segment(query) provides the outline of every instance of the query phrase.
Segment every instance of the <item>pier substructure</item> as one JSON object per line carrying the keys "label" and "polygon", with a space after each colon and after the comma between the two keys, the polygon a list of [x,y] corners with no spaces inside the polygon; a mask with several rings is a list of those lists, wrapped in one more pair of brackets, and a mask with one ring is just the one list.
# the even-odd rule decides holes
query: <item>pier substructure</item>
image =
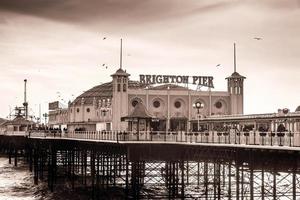
{"label": "pier substructure", "polygon": [[41,181],[47,181],[49,189],[53,191],[63,182],[69,181],[72,190],[76,191],[79,189],[87,191],[91,199],[110,199],[112,194],[123,199],[151,199],[155,198],[174,199],[238,199],[242,200],[251,199],[279,199],[283,198],[295,200],[300,198],[300,189],[299,152],[291,151],[242,149],[219,147],[157,144],[124,144],[54,139],[42,139],[6,137],[1,136],[0,141],[2,152],[7,154],[11,163],[17,167],[20,162],[28,162],[29,170],[33,172],[33,180],[36,185]]}

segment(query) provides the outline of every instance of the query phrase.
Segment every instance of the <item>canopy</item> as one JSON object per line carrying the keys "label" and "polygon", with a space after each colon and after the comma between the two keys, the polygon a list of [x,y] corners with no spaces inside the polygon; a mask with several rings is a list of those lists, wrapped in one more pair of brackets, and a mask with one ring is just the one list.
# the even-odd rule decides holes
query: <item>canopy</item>
{"label": "canopy", "polygon": [[144,105],[140,102],[138,103],[137,103],[133,110],[129,115],[122,117],[121,116],[121,121],[129,120],[128,121],[139,119],[151,119],[156,118],[152,115],[151,115]]}
{"label": "canopy", "polygon": [[24,118],[20,116],[17,116],[16,118],[10,121],[7,121],[1,125],[31,125],[35,124],[33,121],[27,120]]}

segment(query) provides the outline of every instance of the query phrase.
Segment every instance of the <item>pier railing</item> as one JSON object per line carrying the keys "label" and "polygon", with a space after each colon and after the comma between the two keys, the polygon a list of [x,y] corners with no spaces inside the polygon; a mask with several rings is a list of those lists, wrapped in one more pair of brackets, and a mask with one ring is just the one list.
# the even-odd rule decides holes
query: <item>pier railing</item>
{"label": "pier railing", "polygon": [[[166,133],[165,131],[139,131],[139,133],[132,131],[64,131],[33,131],[17,133],[17,135],[23,135],[27,137],[54,138],[63,138],[99,141],[130,142],[130,141],[141,142],[162,142],[195,143],[227,144],[259,145],[268,146],[279,146],[300,147],[300,132],[293,132],[289,131],[283,132],[262,132],[256,131],[242,132],[238,132],[234,130],[223,132],[214,131],[196,132],[189,132],[179,131]],[[0,134],[11,135],[16,135],[15,132],[2,132]]]}
{"label": "pier railing", "polygon": [[214,131],[196,132],[172,131],[167,133],[164,131],[139,131],[139,133],[132,131],[58,131],[47,131],[41,130],[37,131],[33,130],[34,131],[20,132],[0,132],[0,135],[9,135],[46,138],[64,138],[103,141],[113,141],[117,142],[122,141],[151,142],[163,142],[198,143],[228,144],[260,145],[267,146],[279,146],[300,147],[300,132],[293,132],[289,131],[283,132],[261,132],[257,131],[241,132],[233,131],[220,132]]}

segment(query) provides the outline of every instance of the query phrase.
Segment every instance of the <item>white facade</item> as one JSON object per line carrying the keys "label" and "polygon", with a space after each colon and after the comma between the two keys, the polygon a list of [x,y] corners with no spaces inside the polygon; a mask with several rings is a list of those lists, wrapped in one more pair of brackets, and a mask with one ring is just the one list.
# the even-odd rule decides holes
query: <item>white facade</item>
{"label": "white facade", "polygon": [[[134,108],[135,102],[142,102],[150,113],[158,119],[158,122],[152,123],[151,129],[168,130],[192,130],[194,125],[189,122],[203,116],[219,115],[243,114],[243,100],[244,90],[243,83],[244,77],[235,72],[231,76],[227,78],[228,91],[199,91],[188,89],[188,88],[172,84],[168,84],[156,86],[143,84],[137,81],[130,81],[130,75],[120,68],[112,76],[112,81],[95,87],[87,91],[75,99],[69,106],[67,110],[67,122],[69,130],[119,130],[124,131],[128,129],[128,122],[122,122],[120,118],[129,114]],[[198,109],[194,105],[199,105]]]}

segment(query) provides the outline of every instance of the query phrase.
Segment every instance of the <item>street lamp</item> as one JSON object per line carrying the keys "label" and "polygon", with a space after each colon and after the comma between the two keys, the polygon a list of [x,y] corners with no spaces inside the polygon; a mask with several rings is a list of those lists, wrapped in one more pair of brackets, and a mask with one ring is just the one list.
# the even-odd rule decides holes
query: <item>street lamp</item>
{"label": "street lamp", "polygon": [[45,119],[45,126],[47,123],[48,113],[44,113],[43,116]]}
{"label": "street lamp", "polygon": [[199,132],[200,119],[201,115],[200,112],[200,108],[201,110],[204,106],[204,104],[202,102],[198,101],[197,102],[193,104],[193,108],[197,109],[197,118],[198,120],[197,129]]}

